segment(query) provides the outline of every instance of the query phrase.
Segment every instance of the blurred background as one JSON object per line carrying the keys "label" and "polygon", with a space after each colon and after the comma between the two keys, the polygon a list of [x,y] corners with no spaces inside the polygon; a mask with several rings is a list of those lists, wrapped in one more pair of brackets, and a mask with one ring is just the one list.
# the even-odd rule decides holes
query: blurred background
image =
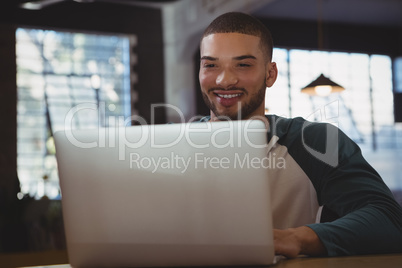
{"label": "blurred background", "polygon": [[[63,263],[67,261],[53,133],[63,128],[89,128],[137,124],[139,118],[150,124],[187,121],[209,113],[202,100],[198,80],[200,38],[205,27],[217,16],[228,11],[241,11],[256,16],[271,30],[275,46],[273,60],[278,64],[279,76],[275,85],[266,91],[266,112],[287,117],[300,116],[312,121],[329,122],[338,126],[360,146],[366,159],[377,169],[400,203],[402,203],[402,20],[402,0],[164,0],[145,1],[137,0],[3,0],[0,4],[0,197],[0,266],[31,265]],[[305,93],[301,90],[316,79],[321,73],[344,88],[339,93],[330,91]]]}

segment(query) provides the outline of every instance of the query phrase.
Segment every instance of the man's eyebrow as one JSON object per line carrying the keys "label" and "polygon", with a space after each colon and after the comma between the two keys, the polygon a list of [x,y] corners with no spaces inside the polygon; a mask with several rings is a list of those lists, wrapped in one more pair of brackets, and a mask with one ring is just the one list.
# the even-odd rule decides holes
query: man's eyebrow
{"label": "man's eyebrow", "polygon": [[219,59],[214,57],[208,56],[204,56],[200,58],[202,59],[200,60],[206,60],[215,61]]}
{"label": "man's eyebrow", "polygon": [[[256,59],[256,57],[252,55],[240,55],[242,56],[237,56],[232,58],[233,60],[237,60],[252,59]],[[200,58],[202,59],[200,60],[204,60],[217,61],[218,59],[219,58],[209,56],[204,56]]]}
{"label": "man's eyebrow", "polygon": [[238,56],[233,58],[234,60],[238,60],[251,59],[256,59],[256,57],[251,55],[241,55],[243,56]]}

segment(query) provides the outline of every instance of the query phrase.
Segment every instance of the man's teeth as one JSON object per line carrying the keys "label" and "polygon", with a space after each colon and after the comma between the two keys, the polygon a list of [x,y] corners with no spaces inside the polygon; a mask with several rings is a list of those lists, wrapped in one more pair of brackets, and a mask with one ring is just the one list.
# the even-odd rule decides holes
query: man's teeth
{"label": "man's teeth", "polygon": [[225,95],[221,94],[217,94],[219,97],[224,98],[228,98],[226,99],[231,98],[232,98],[240,96],[242,94],[223,94]]}

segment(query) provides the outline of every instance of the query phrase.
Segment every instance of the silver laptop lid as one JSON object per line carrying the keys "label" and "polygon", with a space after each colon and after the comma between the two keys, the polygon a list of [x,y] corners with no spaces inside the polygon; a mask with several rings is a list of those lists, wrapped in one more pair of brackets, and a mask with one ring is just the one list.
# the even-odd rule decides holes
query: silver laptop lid
{"label": "silver laptop lid", "polygon": [[117,266],[122,267],[230,265],[258,265],[271,264],[274,258],[268,177],[264,162],[266,158],[266,130],[263,121],[240,121],[136,126],[132,127],[89,130],[63,131],[55,134],[56,152],[59,170],[65,228],[70,263],[74,266]]}

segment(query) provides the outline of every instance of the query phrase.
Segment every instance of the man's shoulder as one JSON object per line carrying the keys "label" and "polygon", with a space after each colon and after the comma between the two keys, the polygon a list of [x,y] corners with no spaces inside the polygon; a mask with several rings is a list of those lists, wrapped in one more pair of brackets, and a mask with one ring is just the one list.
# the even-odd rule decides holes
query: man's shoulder
{"label": "man's shoulder", "polygon": [[269,121],[269,134],[273,136],[276,136],[280,138],[284,136],[286,136],[290,134],[293,135],[299,135],[303,129],[303,126],[309,123],[310,122],[301,117],[292,118],[288,118],[271,114],[273,115],[266,115],[266,116]]}
{"label": "man's shoulder", "polygon": [[269,131],[268,133],[269,139],[275,136],[279,139],[278,142],[283,145],[287,146],[296,146],[299,144],[317,144],[316,146],[322,147],[326,143],[328,135],[333,136],[332,134],[340,134],[339,129],[335,126],[329,123],[317,122],[313,122],[300,117],[291,118],[287,118],[275,115],[267,115],[270,125]]}
{"label": "man's shoulder", "polygon": [[311,132],[315,132],[319,130],[323,130],[329,126],[329,127],[333,126],[335,128],[332,124],[320,122],[315,122],[307,120],[302,117],[288,118],[271,114],[273,115],[266,115],[269,121],[270,125],[270,131],[278,135],[285,133],[292,132],[297,132],[301,133],[303,131]]}

